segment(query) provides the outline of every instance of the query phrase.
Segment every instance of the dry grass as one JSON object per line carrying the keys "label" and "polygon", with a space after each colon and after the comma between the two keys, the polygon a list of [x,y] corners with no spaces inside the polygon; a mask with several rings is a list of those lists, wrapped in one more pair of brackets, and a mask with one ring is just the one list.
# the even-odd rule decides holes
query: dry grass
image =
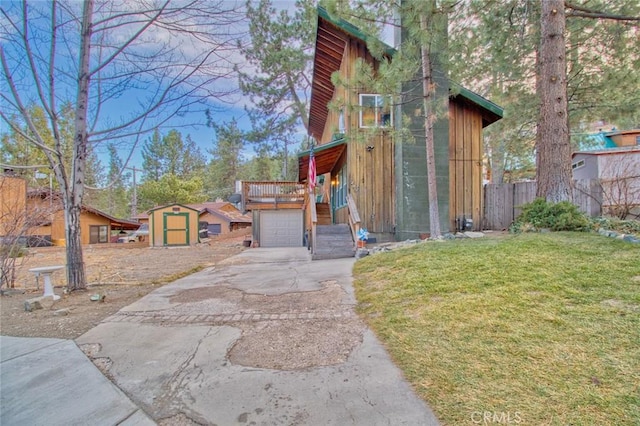
{"label": "dry grass", "polygon": [[489,422],[565,425],[640,425],[640,246],[590,234],[572,233],[513,235],[502,239],[463,240],[444,243],[429,243],[363,259],[356,264],[354,274],[360,312],[381,339],[416,390],[431,406],[444,424],[456,425]]}

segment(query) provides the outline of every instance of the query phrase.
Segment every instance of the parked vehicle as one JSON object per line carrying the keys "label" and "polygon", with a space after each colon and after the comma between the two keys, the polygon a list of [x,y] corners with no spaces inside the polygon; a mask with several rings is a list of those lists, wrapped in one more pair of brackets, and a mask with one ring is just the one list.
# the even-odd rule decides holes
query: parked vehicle
{"label": "parked vehicle", "polygon": [[117,243],[127,243],[134,242],[145,241],[148,235],[149,235],[149,231],[148,224],[142,224],[137,230],[125,235],[119,237]]}

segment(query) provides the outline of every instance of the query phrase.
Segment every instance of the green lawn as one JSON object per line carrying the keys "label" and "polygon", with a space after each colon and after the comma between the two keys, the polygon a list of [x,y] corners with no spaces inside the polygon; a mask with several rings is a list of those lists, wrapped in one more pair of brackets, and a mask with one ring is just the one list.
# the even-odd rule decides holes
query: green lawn
{"label": "green lawn", "polygon": [[640,245],[586,233],[545,233],[427,243],[363,258],[356,263],[354,273],[359,312],[383,342],[418,394],[429,403],[442,423],[450,425],[482,423],[485,415],[493,422],[541,425],[640,425]]}

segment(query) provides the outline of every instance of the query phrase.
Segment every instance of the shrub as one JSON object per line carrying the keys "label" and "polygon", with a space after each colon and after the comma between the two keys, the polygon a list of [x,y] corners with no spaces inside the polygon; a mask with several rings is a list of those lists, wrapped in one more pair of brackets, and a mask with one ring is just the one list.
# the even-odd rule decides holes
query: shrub
{"label": "shrub", "polygon": [[538,231],[542,229],[548,229],[554,231],[588,231],[593,228],[592,224],[587,216],[583,213],[579,211],[577,206],[569,202],[565,201],[557,203],[549,203],[541,197],[533,201],[522,206],[522,212],[514,222],[509,230],[512,232],[519,232]]}

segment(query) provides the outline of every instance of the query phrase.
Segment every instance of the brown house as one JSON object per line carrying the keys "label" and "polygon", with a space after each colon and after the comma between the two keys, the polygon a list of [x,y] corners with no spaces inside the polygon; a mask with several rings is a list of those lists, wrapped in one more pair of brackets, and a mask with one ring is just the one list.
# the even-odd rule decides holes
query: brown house
{"label": "brown house", "polygon": [[229,202],[207,202],[199,204],[188,204],[187,206],[195,209],[199,211],[200,230],[203,230],[205,226],[209,236],[223,235],[237,230],[251,227],[252,221],[251,217],[243,213]]}
{"label": "brown house", "polygon": [[612,140],[614,144],[618,147],[633,146],[640,146],[640,129],[632,129],[630,130],[620,131],[614,130],[604,133],[604,136]]}
{"label": "brown house", "polygon": [[[322,175],[316,195],[323,204],[327,202],[332,224],[353,222],[352,211],[356,211],[360,226],[381,240],[399,240],[421,237],[429,232],[429,206],[423,120],[420,113],[422,94],[412,93],[417,102],[395,100],[349,83],[354,80],[357,60],[362,60],[377,68],[379,63],[369,52],[364,34],[348,22],[330,17],[324,9],[318,7],[318,20],[309,123],[310,134],[317,142],[314,152],[318,176]],[[462,87],[454,87],[447,79],[441,78],[435,82],[448,101],[449,116],[439,119],[434,127],[438,201],[443,232],[464,229],[480,229],[483,209],[483,128],[502,118],[502,109],[484,98]],[[416,141],[399,141],[399,117],[410,117],[413,121],[409,127]],[[299,182],[306,182],[310,152],[299,154]],[[331,77],[339,72],[339,80],[347,83],[336,87]],[[392,60],[394,49],[387,47],[387,59]],[[415,92],[422,87],[416,85],[402,90]]]}
{"label": "brown house", "polygon": [[[49,241],[55,245],[64,246],[66,241],[64,211],[58,195],[48,189],[27,189],[26,180],[19,177],[2,175],[0,179],[0,196],[2,207],[2,220],[0,224],[0,235],[5,235],[10,225],[15,229],[15,223],[21,219],[24,223],[20,232],[25,236],[36,237],[44,241]],[[136,230],[140,223],[116,218],[88,206],[82,206],[80,221],[81,244],[92,244],[109,243],[112,235],[119,231]]]}

